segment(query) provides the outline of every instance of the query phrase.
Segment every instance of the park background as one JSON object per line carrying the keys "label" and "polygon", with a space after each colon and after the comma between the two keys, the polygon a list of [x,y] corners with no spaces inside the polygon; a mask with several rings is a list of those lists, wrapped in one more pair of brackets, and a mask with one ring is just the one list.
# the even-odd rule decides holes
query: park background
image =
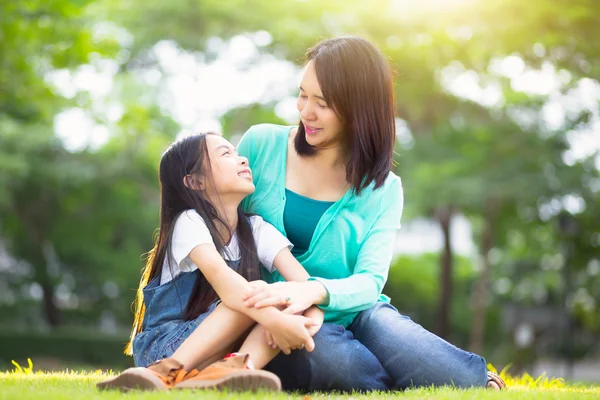
{"label": "park background", "polygon": [[374,0],[370,1],[154,0],[3,0],[0,4],[0,371],[12,369],[11,359],[25,366],[30,356],[36,369],[123,369],[132,363],[122,352],[132,320],[131,305],[144,261],[143,254],[151,249],[158,218],[157,166],[162,152],[173,139],[197,131],[217,130],[236,143],[248,127],[261,122],[294,124],[298,121],[295,99],[305,50],[322,39],[350,33],[370,39],[389,60],[394,70],[397,119],[396,173],[404,179],[405,209],[385,292],[400,311],[459,346],[480,353],[499,368],[509,365],[513,373],[547,374],[582,381],[600,381],[600,2],[594,0]]}

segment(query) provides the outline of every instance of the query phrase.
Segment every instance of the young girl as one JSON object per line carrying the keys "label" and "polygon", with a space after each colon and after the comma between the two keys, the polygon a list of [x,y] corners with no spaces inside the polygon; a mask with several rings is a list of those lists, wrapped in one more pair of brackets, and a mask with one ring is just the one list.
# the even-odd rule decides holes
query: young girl
{"label": "young girl", "polygon": [[[156,245],[150,253],[137,292],[135,317],[130,341],[125,354],[133,354],[136,367],[128,369],[118,376],[97,384],[100,389],[226,388],[232,390],[281,389],[281,384],[277,375],[254,368],[262,368],[282,350],[287,355],[294,349],[314,350],[312,337],[323,323],[323,312],[315,307],[308,308],[303,315],[294,315],[291,308],[281,310],[272,306],[260,309],[244,306],[243,298],[254,288],[261,285],[259,263],[269,272],[276,270],[288,280],[308,280],[308,274],[290,253],[291,243],[271,225],[256,216],[245,216],[240,207],[241,201],[255,189],[246,158],[238,155],[234,147],[220,135],[210,133],[187,137],[172,144],[162,156],[159,169],[161,190],[160,229]],[[239,352],[223,357],[242,342]]]}

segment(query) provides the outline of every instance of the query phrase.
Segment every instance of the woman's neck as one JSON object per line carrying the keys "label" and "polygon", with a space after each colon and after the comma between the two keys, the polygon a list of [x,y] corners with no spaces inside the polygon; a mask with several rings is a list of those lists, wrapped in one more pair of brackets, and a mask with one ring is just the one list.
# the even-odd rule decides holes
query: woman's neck
{"label": "woman's neck", "polygon": [[341,144],[337,144],[330,147],[317,149],[316,153],[312,156],[315,163],[318,164],[324,168],[337,170],[338,169],[345,169],[348,161],[348,157]]}
{"label": "woman's neck", "polygon": [[[337,142],[321,147],[317,148],[315,153],[310,157],[313,164],[319,167],[328,170],[336,170],[345,171],[349,160],[348,150],[344,144],[344,143]],[[294,142],[298,131],[298,128],[291,130],[288,144],[295,152],[295,146]]]}

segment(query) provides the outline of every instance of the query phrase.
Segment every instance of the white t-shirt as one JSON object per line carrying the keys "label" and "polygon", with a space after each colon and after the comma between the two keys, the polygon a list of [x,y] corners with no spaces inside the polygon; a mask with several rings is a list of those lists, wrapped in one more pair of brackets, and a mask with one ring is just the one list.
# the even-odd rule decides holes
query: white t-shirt
{"label": "white t-shirt", "polygon": [[[190,209],[183,212],[176,220],[172,240],[172,253],[175,263],[171,262],[169,267],[166,259],[163,265],[161,276],[161,284],[167,283],[182,272],[192,272],[198,268],[188,256],[196,246],[203,244],[215,244],[202,217],[194,210]],[[284,248],[292,248],[292,243],[273,226],[265,221],[259,216],[251,216],[250,221],[260,263],[270,272],[274,271],[273,261],[277,254]],[[229,243],[224,249],[223,258],[230,261],[239,260],[240,254],[237,237],[235,232]]]}

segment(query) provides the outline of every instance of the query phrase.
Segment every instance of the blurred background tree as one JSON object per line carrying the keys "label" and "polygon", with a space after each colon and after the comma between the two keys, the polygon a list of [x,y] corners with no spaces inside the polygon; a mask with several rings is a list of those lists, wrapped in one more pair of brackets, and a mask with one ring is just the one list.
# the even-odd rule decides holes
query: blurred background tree
{"label": "blurred background tree", "polygon": [[[0,319],[5,343],[0,354],[3,360],[40,354],[83,363],[128,363],[117,354],[126,341],[131,317],[130,306],[145,254],[151,247],[158,211],[157,165],[162,151],[176,137],[197,130],[220,130],[235,142],[250,125],[263,122],[294,124],[297,77],[306,49],[325,37],[351,33],[370,39],[388,58],[395,72],[398,125],[397,171],[405,185],[406,210],[386,291],[400,310],[453,343],[484,353],[493,364],[516,363],[518,368],[531,368],[536,357],[575,358],[600,356],[598,306],[600,299],[600,173],[600,49],[593,40],[600,34],[600,9],[596,1],[428,0],[417,3],[403,0],[345,1],[183,0],[7,1],[0,5]],[[99,346],[97,353],[85,351],[88,341],[65,356],[60,343],[72,343],[83,336]],[[26,331],[59,347],[25,348]],[[411,225],[422,219],[436,223],[415,240]],[[473,251],[456,254],[457,241],[473,243]],[[432,254],[424,244],[438,235],[442,238]],[[469,234],[456,235],[457,223],[470,227]]]}

